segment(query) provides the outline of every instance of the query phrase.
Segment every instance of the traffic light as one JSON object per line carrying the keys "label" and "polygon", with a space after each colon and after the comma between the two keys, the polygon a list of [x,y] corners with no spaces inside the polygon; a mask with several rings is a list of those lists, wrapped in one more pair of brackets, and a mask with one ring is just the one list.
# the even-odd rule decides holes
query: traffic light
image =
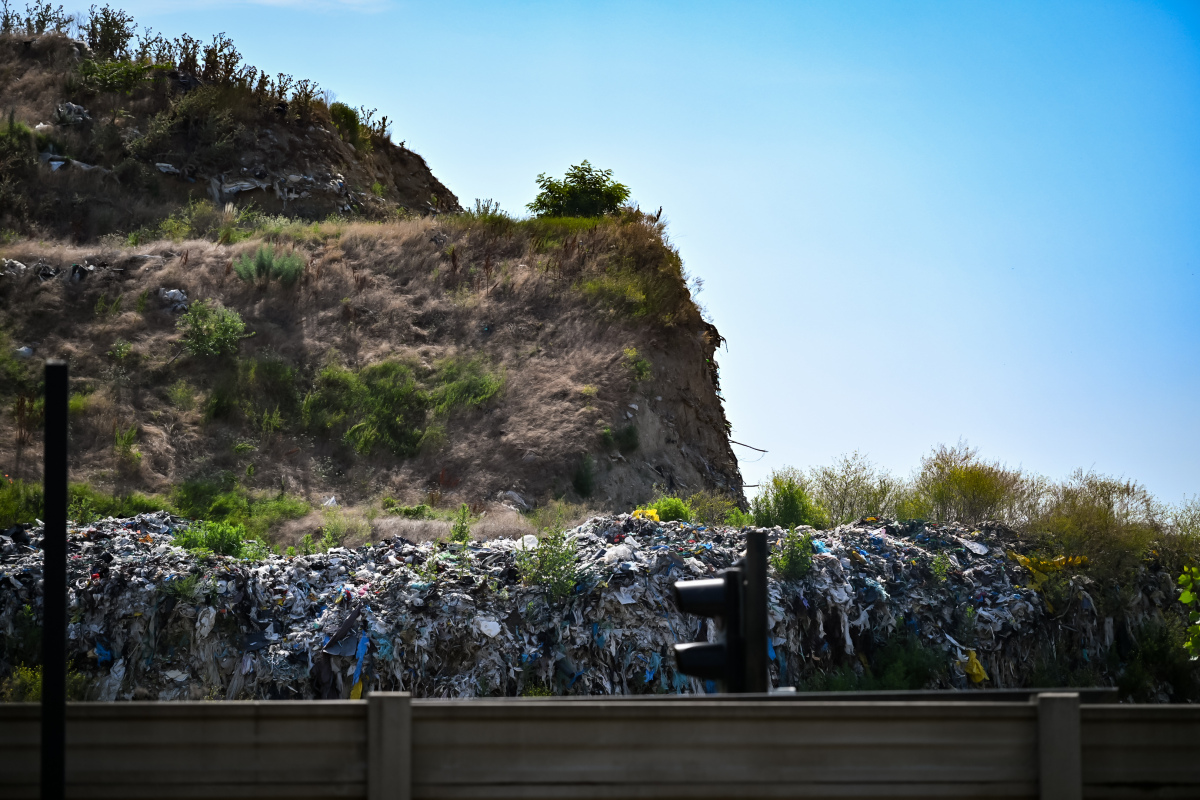
{"label": "traffic light", "polygon": [[721,572],[719,578],[675,582],[674,587],[675,600],[680,610],[694,615],[720,619],[724,641],[675,644],[676,667],[682,673],[703,679],[720,681],[726,691],[733,693],[765,693],[768,689],[766,626],[766,533],[762,531],[747,532],[746,556],[732,567]]}

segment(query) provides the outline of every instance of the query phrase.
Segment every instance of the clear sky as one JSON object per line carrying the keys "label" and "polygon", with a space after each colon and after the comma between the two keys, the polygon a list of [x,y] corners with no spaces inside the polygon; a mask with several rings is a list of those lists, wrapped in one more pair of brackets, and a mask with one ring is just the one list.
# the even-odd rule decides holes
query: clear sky
{"label": "clear sky", "polygon": [[689,272],[706,282],[699,298],[729,343],[720,356],[722,386],[735,439],[771,451],[764,457],[738,447],[748,484],[784,464],[806,467],[855,450],[904,475],[932,445],[966,439],[986,456],[1059,478],[1078,467],[1134,478],[1171,503],[1200,488],[1200,3],[1088,2],[553,3],[493,2],[224,3],[176,1],[117,3],[166,35],[228,33],[251,64],[315,80],[349,104],[376,107],[465,204],[486,197],[517,213],[533,198],[537,173],[559,174],[583,159],[614,171],[644,209],[662,208]]}

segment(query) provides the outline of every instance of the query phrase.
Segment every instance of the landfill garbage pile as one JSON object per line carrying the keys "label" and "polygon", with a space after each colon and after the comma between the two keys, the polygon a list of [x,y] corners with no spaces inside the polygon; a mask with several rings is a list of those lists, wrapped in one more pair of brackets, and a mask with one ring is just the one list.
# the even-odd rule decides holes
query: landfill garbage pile
{"label": "landfill garbage pile", "polygon": [[[577,694],[701,693],[715,688],[676,672],[670,645],[718,636],[710,622],[678,612],[671,595],[673,581],[710,576],[740,558],[745,532],[619,515],[593,518],[566,534],[575,551],[574,589],[560,598],[522,572],[522,561],[539,543],[535,536],[460,544],[410,542],[397,538],[367,547],[253,561],[193,553],[173,545],[173,535],[190,523],[164,512],[71,527],[68,539],[69,653],[74,667],[92,677],[91,696],[98,700],[227,698],[348,698],[372,689],[407,691],[425,698],[534,693]],[[801,685],[820,670],[869,668],[870,651],[895,634],[909,632],[946,659],[934,687],[1025,687],[1039,658],[1051,652],[1102,663],[1124,625],[1174,612],[1171,576],[1144,568],[1121,623],[1100,616],[1089,579],[1079,574],[1066,579],[1068,602],[1054,608],[1037,588],[1056,565],[1022,556],[1017,535],[1002,527],[901,524],[870,519],[812,535],[811,565],[800,580],[782,581],[773,566],[769,584],[770,666],[773,686]],[[21,632],[41,624],[41,529],[14,528],[0,536],[0,629],[5,641],[0,677],[12,670]],[[767,532],[775,546],[786,534],[778,527]]]}

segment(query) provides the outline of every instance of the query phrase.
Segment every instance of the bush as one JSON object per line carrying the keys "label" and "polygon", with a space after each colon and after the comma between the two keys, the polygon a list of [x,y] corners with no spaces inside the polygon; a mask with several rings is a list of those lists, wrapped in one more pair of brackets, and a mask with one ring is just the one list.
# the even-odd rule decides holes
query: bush
{"label": "bush", "polygon": [[285,521],[302,517],[309,513],[311,506],[301,498],[285,494],[271,495],[254,495],[238,485],[232,473],[226,472],[214,477],[194,477],[176,486],[172,493],[172,503],[177,513],[188,518],[233,523],[243,526],[249,538],[266,538],[272,528]]}
{"label": "bush", "polygon": [[264,284],[273,278],[286,287],[293,286],[304,270],[304,260],[294,253],[276,254],[273,245],[260,245],[252,256],[243,253],[234,263],[233,268],[241,280],[250,283],[261,280]]}
{"label": "bush", "polygon": [[470,509],[468,505],[463,502],[460,506],[453,519],[449,537],[450,541],[463,545],[469,544],[472,540],[470,525]]}
{"label": "bush", "polygon": [[754,525],[754,518],[753,514],[749,512],[745,512],[738,508],[734,507],[729,511],[724,520],[724,524],[728,526],[741,528]]}
{"label": "bush", "polygon": [[636,348],[631,347],[624,349],[624,362],[635,381],[645,381],[649,379],[651,375],[651,365],[648,360],[640,356]]}
{"label": "bush", "polygon": [[591,454],[585,454],[581,459],[577,467],[572,480],[573,487],[580,497],[586,498],[591,496],[595,487],[595,460]]}
{"label": "bush", "polygon": [[344,139],[353,146],[357,147],[360,141],[360,119],[357,110],[341,102],[333,102],[330,107],[330,117],[335,127]]}
{"label": "bush", "polygon": [[303,401],[302,414],[305,426],[311,430],[339,435],[343,442],[362,455],[369,454],[379,445],[400,456],[414,456],[418,451],[428,410],[431,404],[429,393],[418,383],[412,367],[395,361],[382,361],[355,372],[332,364],[321,371],[314,389]]}
{"label": "bush", "polygon": [[694,522],[708,527],[724,525],[731,512],[736,509],[734,502],[727,495],[707,490],[691,494],[686,500]]}
{"label": "bush", "polygon": [[945,656],[940,651],[924,646],[915,635],[897,634],[888,640],[868,657],[866,668],[860,676],[849,665],[829,672],[819,672],[798,688],[808,691],[891,691],[918,690],[927,688],[944,668]]}
{"label": "bush", "polygon": [[986,462],[979,457],[978,450],[961,443],[954,447],[940,446],[922,460],[921,469],[914,482],[915,500],[929,511],[930,517],[940,522],[957,522],[972,526],[988,519],[1003,519],[1013,525],[1022,514],[1022,501],[1027,493],[1037,494],[1038,487],[1028,482],[1019,470],[1009,470],[995,462]]}
{"label": "bush", "polygon": [[7,479],[0,487],[0,529],[5,529],[19,523],[31,523],[43,513],[42,491],[40,486],[20,480]]}
{"label": "bush", "polygon": [[407,506],[399,504],[397,501],[390,497],[385,497],[382,502],[382,507],[385,512],[410,519],[427,519],[434,515],[430,506],[426,504],[421,504],[414,506]]}
{"label": "bush", "polygon": [[[39,665],[30,667],[20,663],[12,671],[8,678],[0,683],[0,702],[40,702],[42,698],[43,678],[43,668]],[[66,674],[66,698],[70,701],[83,701],[87,699],[87,693],[90,683],[88,676],[69,668]]]}
{"label": "bush", "polygon": [[801,535],[794,529],[790,529],[769,556],[770,563],[784,580],[794,581],[802,578],[810,570],[812,563],[813,546],[810,534]]}
{"label": "bush", "polygon": [[577,581],[576,550],[574,543],[562,527],[543,531],[537,547],[531,551],[519,550],[515,551],[517,566],[526,584],[543,586],[555,600],[565,598],[573,592]]}
{"label": "bush", "polygon": [[832,466],[815,468],[809,471],[808,483],[813,500],[827,511],[830,525],[838,525],[852,522],[867,516],[885,516],[891,513],[902,483],[883,470],[877,470],[867,458],[856,452],[851,455],[842,455]]}
{"label": "bush", "polygon": [[242,557],[244,542],[247,537],[245,528],[239,524],[211,521],[202,521],[193,524],[174,537],[174,544],[185,549],[196,551],[209,551],[216,554],[237,557]]}
{"label": "bush", "polygon": [[630,424],[615,431],[610,427],[606,426],[601,433],[601,441],[603,446],[607,448],[615,447],[624,452],[631,452],[639,447],[639,437],[638,430],[635,425]]}
{"label": "bush", "polygon": [[1185,648],[1185,632],[1177,621],[1150,621],[1135,630],[1133,646],[1117,683],[1122,701],[1129,698],[1138,703],[1161,702],[1160,692],[1165,695],[1168,702],[1179,703],[1200,701],[1200,663],[1191,659]]}
{"label": "bush", "polygon": [[690,522],[692,518],[692,512],[687,503],[680,498],[665,496],[657,499],[649,506],[657,512],[659,520],[663,522],[674,521]]}
{"label": "bush", "polygon": [[820,528],[828,527],[828,519],[823,509],[810,497],[803,474],[793,468],[787,467],[772,473],[767,483],[751,503],[751,510],[757,526],[764,527],[780,526],[787,528],[804,525]]}
{"label": "bush", "polygon": [[482,358],[466,359],[451,357],[438,362],[435,377],[435,386],[430,394],[434,413],[444,415],[457,408],[473,408],[483,405],[501,392],[505,384],[504,373],[492,373]]}
{"label": "bush", "polygon": [[235,353],[239,346],[241,340],[248,337],[245,333],[245,324],[237,311],[218,306],[207,299],[192,304],[177,322],[177,329],[181,331],[183,347],[193,356],[218,357]]}
{"label": "bush", "polygon": [[593,167],[586,161],[571,167],[562,181],[547,177],[544,173],[537,176],[537,183],[541,191],[527,208],[538,217],[595,217],[613,213],[629,198],[630,190],[627,186],[612,181],[612,170],[600,170]]}

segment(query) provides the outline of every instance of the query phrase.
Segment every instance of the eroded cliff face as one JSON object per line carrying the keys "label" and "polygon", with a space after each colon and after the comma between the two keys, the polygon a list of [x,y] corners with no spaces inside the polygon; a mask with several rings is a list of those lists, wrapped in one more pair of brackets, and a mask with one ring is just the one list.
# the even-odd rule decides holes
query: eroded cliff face
{"label": "eroded cliff face", "polygon": [[[7,262],[0,280],[0,325],[7,334],[6,355],[28,346],[27,360],[12,359],[5,403],[37,392],[36,364],[44,357],[68,358],[77,399],[72,425],[73,477],[107,491],[169,494],[187,481],[205,480],[251,492],[300,495],[315,505],[333,495],[341,505],[376,506],[385,495],[403,503],[470,504],[481,510],[515,492],[530,505],[561,497],[604,509],[627,510],[660,491],[685,495],[708,488],[744,500],[718,391],[716,329],[700,318],[661,226],[652,216],[629,212],[589,223],[489,222],[467,217],[294,226],[232,246],[202,240],[92,249],[20,240],[0,249]],[[202,302],[239,313],[248,333],[233,354],[205,358],[184,349],[178,326],[188,308]],[[296,283],[239,276],[239,269],[268,244],[277,258],[292,257],[302,268]],[[0,459],[15,464],[17,438],[25,437],[21,475],[36,476],[37,429],[21,432],[9,414],[0,425]],[[414,406],[407,411],[376,407],[371,391],[409,391],[381,379],[410,381]],[[138,459],[121,458],[113,433],[132,429]]]}

